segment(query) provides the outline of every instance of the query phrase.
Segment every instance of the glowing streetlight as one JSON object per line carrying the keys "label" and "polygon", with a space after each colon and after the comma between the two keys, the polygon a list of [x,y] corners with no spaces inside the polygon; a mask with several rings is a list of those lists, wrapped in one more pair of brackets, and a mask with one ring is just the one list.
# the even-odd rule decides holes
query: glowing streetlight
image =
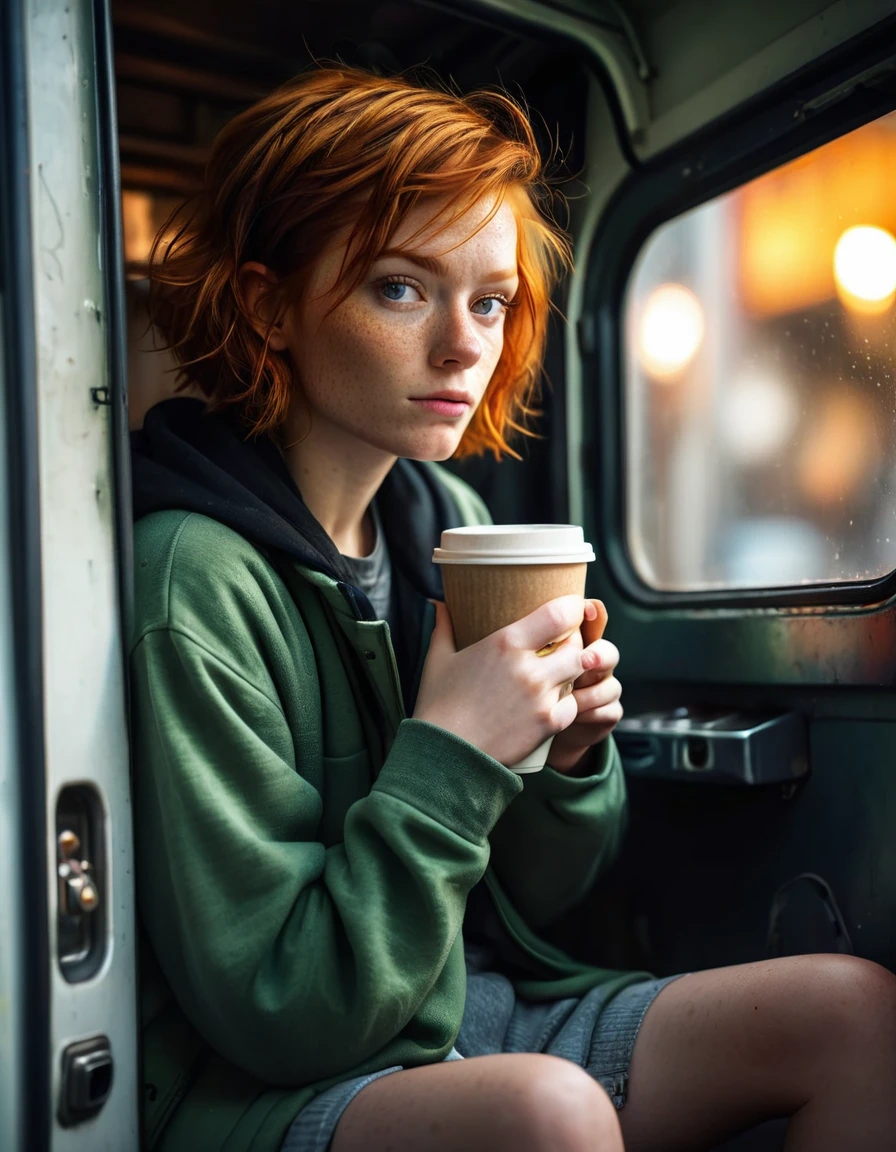
{"label": "glowing streetlight", "polygon": [[896,297],[896,238],[885,229],[871,226],[855,226],[847,229],[837,242],[834,253],[834,274],[839,293],[844,302],[854,310],[873,314],[886,310]]}
{"label": "glowing streetlight", "polygon": [[780,454],[792,438],[799,421],[799,407],[795,394],[778,378],[759,370],[736,379],[724,396],[721,414],[721,433],[726,446],[737,460],[748,465],[756,465],[773,459]]}
{"label": "glowing streetlight", "polygon": [[658,286],[650,293],[642,313],[638,334],[638,355],[644,370],[653,377],[663,382],[675,380],[694,358],[702,343],[705,330],[705,322],[703,308],[695,294],[683,285],[669,283]]}

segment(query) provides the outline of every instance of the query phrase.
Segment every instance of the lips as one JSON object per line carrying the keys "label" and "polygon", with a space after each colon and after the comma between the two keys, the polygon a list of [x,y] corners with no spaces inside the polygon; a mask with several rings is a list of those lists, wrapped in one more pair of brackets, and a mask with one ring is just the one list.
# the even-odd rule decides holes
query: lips
{"label": "lips", "polygon": [[434,393],[424,397],[410,399],[417,406],[443,418],[456,419],[464,417],[474,405],[474,400],[471,394],[462,391],[448,390]]}
{"label": "lips", "polygon": [[456,404],[461,404],[469,406],[474,406],[474,397],[468,392],[457,390],[444,390],[421,397],[411,398],[418,402],[443,401]]}

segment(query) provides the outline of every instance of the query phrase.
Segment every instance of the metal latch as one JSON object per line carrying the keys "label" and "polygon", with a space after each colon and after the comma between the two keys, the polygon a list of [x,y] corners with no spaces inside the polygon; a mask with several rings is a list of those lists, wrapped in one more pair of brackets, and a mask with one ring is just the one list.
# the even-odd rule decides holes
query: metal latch
{"label": "metal latch", "polygon": [[99,969],[108,946],[108,919],[106,905],[109,894],[105,847],[106,838],[104,809],[98,792],[90,783],[64,786],[59,795],[56,811],[57,882],[56,949],[59,968],[67,982],[75,983],[90,979]]}
{"label": "metal latch", "polygon": [[76,916],[95,912],[99,905],[99,894],[93,878],[93,867],[87,859],[77,859],[81,848],[81,842],[79,836],[69,828],[59,834],[57,842],[59,854],[58,873],[60,884],[59,898],[61,912],[66,915]]}

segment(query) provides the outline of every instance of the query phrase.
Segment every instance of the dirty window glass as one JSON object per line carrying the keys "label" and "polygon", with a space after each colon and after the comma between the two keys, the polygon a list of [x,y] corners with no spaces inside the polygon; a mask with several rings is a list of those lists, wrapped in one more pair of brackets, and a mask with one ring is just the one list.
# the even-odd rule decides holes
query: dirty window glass
{"label": "dirty window glass", "polygon": [[625,301],[625,371],[627,538],[634,565],[644,582],[664,590],[765,587],[873,579],[896,569],[896,113],[892,113],[659,227],[644,245],[630,278]]}

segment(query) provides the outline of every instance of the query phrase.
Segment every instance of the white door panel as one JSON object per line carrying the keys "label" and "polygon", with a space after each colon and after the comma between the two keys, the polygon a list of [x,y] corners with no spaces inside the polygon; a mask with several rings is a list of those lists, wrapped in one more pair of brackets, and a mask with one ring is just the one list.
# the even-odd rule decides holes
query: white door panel
{"label": "white door panel", "polygon": [[[122,1152],[138,1148],[135,1012],[135,940],[131,824],[123,662],[116,561],[111,409],[96,390],[109,388],[107,271],[104,267],[100,156],[93,6],[83,0],[30,0],[26,7],[26,54],[37,359],[43,614],[43,660],[51,974],[51,1092],[55,1110],[65,1090],[62,1080],[63,1054],[69,1045],[97,1035],[108,1037],[114,1065],[110,1097],[96,1115],[65,1127],[54,1120],[52,1149]],[[74,962],[66,979],[58,960],[56,803],[63,789],[81,785],[93,802],[91,861],[96,867],[100,910],[89,923],[101,929],[92,946],[102,959],[86,977]]]}

